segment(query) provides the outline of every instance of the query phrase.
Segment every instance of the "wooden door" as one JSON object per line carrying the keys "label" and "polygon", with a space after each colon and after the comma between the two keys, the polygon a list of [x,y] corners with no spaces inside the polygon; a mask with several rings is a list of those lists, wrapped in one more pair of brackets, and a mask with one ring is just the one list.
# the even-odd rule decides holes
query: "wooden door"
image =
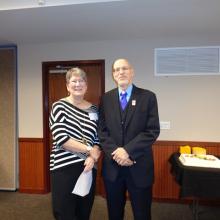
{"label": "wooden door", "polygon": [[[69,61],[51,62],[47,62],[43,63],[43,74],[44,74],[43,78],[44,82],[43,81],[44,99],[44,132],[45,154],[45,158],[47,166],[45,171],[47,176],[47,185],[48,191],[50,190],[49,167],[49,156],[52,145],[52,141],[51,134],[49,130],[48,122],[50,110],[53,103],[59,99],[67,96],[66,83],[65,77],[66,71],[72,67],[78,67],[82,69],[87,73],[88,83],[88,89],[86,94],[85,99],[94,104],[99,105],[100,99],[104,91],[104,60],[93,60],[91,61]],[[104,189],[101,177],[100,169],[99,168],[97,179],[97,194],[104,194]],[[99,161],[99,167],[102,165]]]}

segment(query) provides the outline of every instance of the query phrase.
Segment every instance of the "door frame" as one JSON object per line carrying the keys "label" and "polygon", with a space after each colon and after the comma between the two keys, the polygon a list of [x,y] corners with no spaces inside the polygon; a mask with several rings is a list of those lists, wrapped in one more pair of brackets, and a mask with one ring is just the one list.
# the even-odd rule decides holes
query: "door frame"
{"label": "door frame", "polygon": [[50,141],[49,116],[50,112],[49,105],[49,72],[50,68],[54,68],[59,65],[62,66],[68,66],[91,65],[100,65],[101,67],[101,94],[104,94],[105,90],[105,60],[104,60],[98,59],[100,60],[85,60],[63,61],[54,61],[42,62],[42,81],[43,109],[43,145],[44,153],[43,157],[44,163],[44,180],[45,192],[50,192],[50,179],[49,168],[50,147],[49,139]]}

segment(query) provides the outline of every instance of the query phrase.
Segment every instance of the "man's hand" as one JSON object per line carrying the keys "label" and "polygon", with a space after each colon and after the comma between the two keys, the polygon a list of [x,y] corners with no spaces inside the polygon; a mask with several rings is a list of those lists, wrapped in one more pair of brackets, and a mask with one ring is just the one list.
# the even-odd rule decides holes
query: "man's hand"
{"label": "man's hand", "polygon": [[132,166],[134,163],[135,162],[129,159],[126,160],[120,163],[117,163],[121,166]]}
{"label": "man's hand", "polygon": [[133,163],[129,158],[129,156],[125,149],[121,147],[119,147],[112,153],[113,159],[114,160],[120,165],[123,166],[129,166],[133,164]]}
{"label": "man's hand", "polygon": [[125,149],[121,147],[118,147],[112,154],[113,158],[115,161],[120,160],[125,160],[129,158],[129,156]]}

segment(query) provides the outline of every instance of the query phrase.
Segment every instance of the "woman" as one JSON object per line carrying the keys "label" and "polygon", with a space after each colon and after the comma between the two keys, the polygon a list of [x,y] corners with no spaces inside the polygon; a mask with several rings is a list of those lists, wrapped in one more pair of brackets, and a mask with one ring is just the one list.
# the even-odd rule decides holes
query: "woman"
{"label": "woman", "polygon": [[[100,155],[99,142],[97,135],[97,122],[98,116],[96,107],[84,99],[84,96],[87,90],[87,80],[86,73],[79,68],[71,68],[66,74],[66,84],[69,95],[53,104],[50,117],[50,127],[53,138],[53,147],[50,158],[51,183],[52,185],[52,201],[54,217],[58,220],[88,220],[90,215],[94,199],[95,189],[96,170],[94,167]],[[90,171],[92,169],[93,177],[92,185],[89,194],[83,197],[73,194],[72,192],[76,182],[81,173]]]}

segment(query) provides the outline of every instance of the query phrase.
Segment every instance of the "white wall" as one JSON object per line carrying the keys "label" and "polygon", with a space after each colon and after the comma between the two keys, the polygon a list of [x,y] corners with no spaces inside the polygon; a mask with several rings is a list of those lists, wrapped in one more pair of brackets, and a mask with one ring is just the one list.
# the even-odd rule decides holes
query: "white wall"
{"label": "white wall", "polygon": [[188,39],[185,37],[182,39],[165,39],[161,38],[150,40],[117,41],[89,42],[73,42],[27,45],[18,45],[18,66],[19,108],[19,137],[43,137],[42,108],[42,68],[41,63],[45,61],[74,60],[105,59],[106,69],[105,83],[106,91],[114,87],[111,76],[111,64],[113,60],[120,57],[124,57],[128,58],[134,67],[136,74],[134,83],[138,86],[149,89],[155,92],[158,98],[160,121],[171,121],[171,130],[161,130],[160,140],[178,140],[201,141],[209,141],[220,142],[220,104],[219,97],[220,91],[220,76],[202,76],[154,77],[154,48],[158,47],[197,46],[215,46],[220,45],[220,40],[211,38],[200,38],[197,37]]}

